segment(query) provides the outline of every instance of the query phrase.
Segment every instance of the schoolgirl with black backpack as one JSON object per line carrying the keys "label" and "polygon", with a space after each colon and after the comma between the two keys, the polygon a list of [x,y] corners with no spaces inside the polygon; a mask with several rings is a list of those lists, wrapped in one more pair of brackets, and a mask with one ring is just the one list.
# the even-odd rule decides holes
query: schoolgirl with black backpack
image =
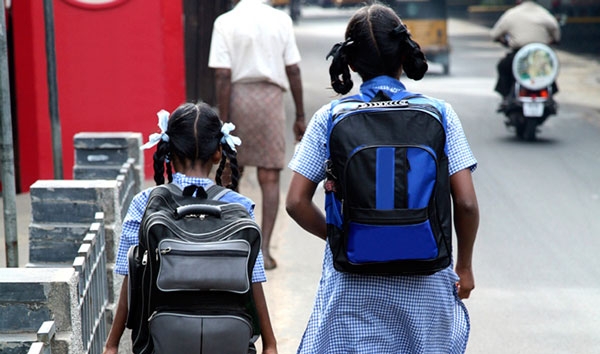
{"label": "schoolgirl with black backpack", "polygon": [[[264,353],[276,353],[276,344],[261,283],[266,281],[263,261],[260,252],[261,235],[259,226],[254,222],[253,201],[235,191],[239,177],[237,167],[235,146],[241,143],[238,138],[229,133],[236,127],[229,123],[223,124],[211,107],[203,103],[186,103],[178,107],[172,114],[162,111],[158,113],[161,132],[150,136],[150,141],[141,148],[157,147],[154,156],[155,181],[157,186],[145,190],[135,196],[124,220],[115,269],[116,273],[125,275],[115,315],[104,353],[117,353],[120,340],[126,326],[131,329],[133,353],[255,353],[254,342],[261,336]],[[225,188],[220,186],[222,173],[227,161],[231,167],[231,184]],[[214,181],[209,178],[213,164],[219,164]],[[169,184],[164,185],[165,166]]]}

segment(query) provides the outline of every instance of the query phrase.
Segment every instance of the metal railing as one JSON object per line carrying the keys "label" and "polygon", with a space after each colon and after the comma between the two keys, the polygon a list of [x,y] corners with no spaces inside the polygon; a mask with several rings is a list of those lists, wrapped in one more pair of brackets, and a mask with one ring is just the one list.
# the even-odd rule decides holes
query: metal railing
{"label": "metal railing", "polygon": [[55,322],[53,321],[45,321],[40,327],[37,333],[37,341],[32,344],[27,354],[52,354],[52,341],[56,333]]}
{"label": "metal railing", "polygon": [[[122,215],[126,210],[134,195],[141,189],[142,179],[133,158],[129,158],[121,168],[117,177],[117,183],[114,204],[106,205],[108,213],[100,212],[95,213],[94,218],[81,240],[75,259],[65,264],[73,267],[75,278],[72,290],[76,292],[74,299],[55,299],[63,305],[71,308],[71,314],[70,319],[60,319],[69,322],[61,324],[66,327],[62,330],[56,328],[61,322],[47,321],[42,324],[37,334],[37,339],[33,343],[29,340],[15,340],[29,347],[28,354],[51,354],[54,349],[55,354],[70,353],[101,354],[103,350],[112,318],[111,299],[113,295],[114,279],[110,277],[112,273],[112,261],[108,253],[117,245],[111,237],[118,237]],[[108,203],[113,203],[112,198]]]}
{"label": "metal railing", "polygon": [[100,212],[95,215],[95,221],[91,226],[89,232],[84,238],[83,242],[78,251],[78,255],[73,262],[73,266],[79,275],[78,288],[79,311],[81,316],[81,326],[82,340],[85,353],[92,354],[102,353],[104,342],[107,336],[108,283],[106,269],[106,257],[104,227],[104,214]]}

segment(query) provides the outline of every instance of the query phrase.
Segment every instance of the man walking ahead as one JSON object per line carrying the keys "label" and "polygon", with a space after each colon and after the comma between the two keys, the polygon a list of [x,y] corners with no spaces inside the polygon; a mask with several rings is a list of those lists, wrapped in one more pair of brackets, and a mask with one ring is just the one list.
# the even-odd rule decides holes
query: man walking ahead
{"label": "man walking ahead", "polygon": [[269,245],[279,205],[279,191],[280,171],[285,167],[285,116],[283,100],[283,94],[289,88],[292,94],[296,111],[293,129],[297,142],[301,139],[305,129],[301,74],[298,64],[301,59],[295,40],[292,20],[287,14],[266,4],[261,0],[234,0],[234,8],[218,17],[214,23],[208,66],[215,69],[217,103],[221,119],[235,124],[237,133],[243,142],[238,153],[238,161],[242,172],[244,166],[256,166],[258,179],[262,194],[262,251],[266,270],[276,268],[276,263],[270,254]]}

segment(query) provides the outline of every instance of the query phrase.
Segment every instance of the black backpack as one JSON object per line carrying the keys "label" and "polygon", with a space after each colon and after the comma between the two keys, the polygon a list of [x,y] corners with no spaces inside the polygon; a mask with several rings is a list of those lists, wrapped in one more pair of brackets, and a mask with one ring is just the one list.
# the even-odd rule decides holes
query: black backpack
{"label": "black backpack", "polygon": [[405,92],[393,101],[380,91],[371,102],[361,101],[358,96],[342,100],[332,106],[332,117],[328,124],[328,158],[326,170],[326,215],[329,245],[332,252],[335,270],[345,272],[378,275],[430,275],[451,265],[452,249],[452,225],[446,137],[446,123],[440,111],[442,105],[422,96],[407,97]]}
{"label": "black backpack", "polygon": [[128,314],[127,327],[132,329],[133,353],[253,353],[254,342],[260,334],[257,314],[252,294],[252,272],[260,248],[261,238],[260,228],[251,218],[245,207],[236,203],[228,203],[217,200],[229,190],[214,184],[205,192],[202,187],[190,186],[182,190],[174,184],[159,185],[151,191],[139,231],[139,245],[131,247],[129,254]]}

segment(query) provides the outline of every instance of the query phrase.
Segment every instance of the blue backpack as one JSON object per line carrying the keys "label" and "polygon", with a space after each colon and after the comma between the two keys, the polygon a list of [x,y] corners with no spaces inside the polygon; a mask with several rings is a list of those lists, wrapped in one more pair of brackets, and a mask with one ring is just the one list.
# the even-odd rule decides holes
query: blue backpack
{"label": "blue backpack", "polygon": [[423,96],[402,92],[392,99],[380,91],[371,102],[363,102],[358,95],[335,102],[332,106],[332,116],[328,124],[326,180],[325,185],[326,194],[325,205],[329,246],[332,252],[335,269],[343,272],[378,275],[430,275],[451,265],[452,249],[452,224],[446,136],[446,121],[441,111],[445,106]]}

